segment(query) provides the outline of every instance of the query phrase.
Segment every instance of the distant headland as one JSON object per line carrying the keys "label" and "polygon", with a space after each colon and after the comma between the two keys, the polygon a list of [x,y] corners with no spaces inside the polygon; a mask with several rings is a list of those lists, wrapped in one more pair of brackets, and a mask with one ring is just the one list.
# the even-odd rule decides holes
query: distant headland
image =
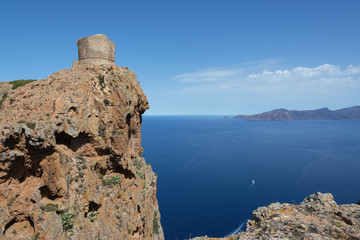
{"label": "distant headland", "polygon": [[320,109],[314,110],[304,110],[300,111],[296,110],[278,109],[258,114],[250,115],[239,115],[234,117],[234,119],[241,119],[253,121],[274,121],[297,120],[360,120],[360,106],[355,106],[351,107],[335,110],[331,110],[325,107]]}

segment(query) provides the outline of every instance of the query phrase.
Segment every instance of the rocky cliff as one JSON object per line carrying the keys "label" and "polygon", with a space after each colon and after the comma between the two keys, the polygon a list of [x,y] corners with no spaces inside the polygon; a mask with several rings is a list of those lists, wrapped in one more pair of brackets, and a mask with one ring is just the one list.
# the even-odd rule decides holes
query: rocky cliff
{"label": "rocky cliff", "polygon": [[159,239],[163,239],[163,231],[160,222],[160,215],[156,195],[156,186],[157,176],[141,156],[143,150],[141,146],[141,127],[142,115],[148,107],[148,102],[134,73],[126,68],[114,65],[96,65],[75,63],[72,68],[57,72],[43,80],[39,80],[13,90],[10,83],[1,83],[0,92],[3,97],[0,113],[0,239]]}
{"label": "rocky cliff", "polygon": [[265,240],[271,240],[275,239],[282,240],[301,240],[330,240],[337,239],[360,240],[360,205],[354,204],[337,205],[330,193],[326,194],[319,193],[308,196],[300,205],[273,203],[267,207],[261,207],[254,211],[252,215],[252,220],[247,221],[247,227],[246,231],[226,238],[218,238],[200,237],[192,239],[194,240],[208,240],[212,239],[235,240],[250,240],[254,239]]}
{"label": "rocky cliff", "polygon": [[335,110],[333,111],[327,108],[323,108],[315,110],[302,110],[304,111],[282,109],[278,109],[262,113],[253,115],[238,115],[233,118],[240,119],[256,121],[276,121],[283,120],[281,121],[288,120],[360,120],[360,106],[354,106],[352,107]]}

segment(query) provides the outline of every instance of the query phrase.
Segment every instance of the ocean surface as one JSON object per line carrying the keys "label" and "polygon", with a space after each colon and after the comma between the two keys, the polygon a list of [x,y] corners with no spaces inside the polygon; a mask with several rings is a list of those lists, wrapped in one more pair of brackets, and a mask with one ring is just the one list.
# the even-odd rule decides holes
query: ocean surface
{"label": "ocean surface", "polygon": [[180,240],[191,237],[207,235],[213,237],[223,237],[233,232],[243,225],[242,230],[246,227],[245,221],[251,218],[252,211],[261,206],[266,206],[273,202],[299,203],[310,194],[318,192],[331,192],[338,204],[355,203],[360,199],[360,121],[286,121],[266,122],[246,121],[238,119],[221,119],[221,116],[143,116],[142,137],[143,155],[158,176],[157,193],[165,239]]}

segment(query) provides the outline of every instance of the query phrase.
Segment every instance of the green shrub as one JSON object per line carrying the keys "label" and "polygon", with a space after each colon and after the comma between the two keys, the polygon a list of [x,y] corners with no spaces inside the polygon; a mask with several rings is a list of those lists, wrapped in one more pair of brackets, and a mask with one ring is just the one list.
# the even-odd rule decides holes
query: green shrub
{"label": "green shrub", "polygon": [[117,136],[123,136],[124,135],[122,131],[114,130],[112,131],[112,135]]}
{"label": "green shrub", "polygon": [[158,235],[160,231],[158,230],[160,230],[160,226],[159,221],[157,216],[157,212],[155,210],[154,212],[153,227],[153,233],[157,235]]}
{"label": "green shrub", "polygon": [[35,123],[31,122],[26,122],[26,126],[31,129],[34,129],[36,125]]}
{"label": "green shrub", "polygon": [[84,153],[80,153],[75,157],[81,160],[85,160],[84,155],[85,157]]}
{"label": "green shrub", "polygon": [[103,84],[104,82],[104,76],[102,75],[98,75],[97,77],[99,80],[100,84]]}
{"label": "green shrub", "polygon": [[4,92],[2,95],[2,99],[5,99],[7,97],[8,93],[9,92]]}
{"label": "green shrub", "polygon": [[98,129],[98,133],[100,137],[105,138],[106,136],[106,131],[105,133],[106,127],[103,125],[99,125]]}
{"label": "green shrub", "polygon": [[134,165],[138,170],[142,169],[143,164],[142,163],[140,160],[136,160],[135,162],[134,160]]}
{"label": "green shrub", "polygon": [[119,185],[120,187],[121,181],[121,177],[119,176],[112,176],[108,177],[105,181],[105,179],[102,180],[105,185]]}
{"label": "green shrub", "polygon": [[33,236],[32,240],[38,240],[40,236],[40,233],[36,233],[34,237]]}
{"label": "green shrub", "polygon": [[72,233],[73,233],[74,226],[75,220],[75,214],[73,213],[65,212],[58,215],[60,216],[63,229],[63,231],[68,232],[68,231]]}
{"label": "green shrub", "polygon": [[13,203],[15,199],[13,198],[11,198],[7,203],[8,208],[9,207],[12,206]]}
{"label": "green shrub", "polygon": [[96,77],[100,80],[99,81],[101,89],[102,91],[105,87],[105,85],[104,76],[103,75],[99,75]]}
{"label": "green shrub", "polygon": [[4,92],[2,95],[0,102],[0,108],[1,110],[1,106],[8,94],[7,92]]}
{"label": "green shrub", "polygon": [[99,178],[103,183],[104,181],[104,177],[101,173],[99,176]]}
{"label": "green shrub", "polygon": [[140,177],[142,179],[146,178],[145,177],[141,170],[143,166],[143,162],[142,164],[141,160],[136,160],[135,162],[134,160],[134,165],[136,168],[136,172]]}
{"label": "green shrub", "polygon": [[25,80],[16,80],[9,82],[12,83],[13,86],[12,87],[13,90],[19,87],[25,86],[26,84],[36,81],[36,79],[29,79]]}
{"label": "green shrub", "polygon": [[145,177],[143,173],[139,170],[137,168],[136,173],[141,177],[139,178],[144,179]]}
{"label": "green shrub", "polygon": [[99,212],[97,211],[92,211],[88,213],[89,220],[92,222],[94,222],[97,218],[97,216]]}
{"label": "green shrub", "polygon": [[110,102],[106,97],[103,101],[105,105],[105,106],[109,106],[110,104]]}

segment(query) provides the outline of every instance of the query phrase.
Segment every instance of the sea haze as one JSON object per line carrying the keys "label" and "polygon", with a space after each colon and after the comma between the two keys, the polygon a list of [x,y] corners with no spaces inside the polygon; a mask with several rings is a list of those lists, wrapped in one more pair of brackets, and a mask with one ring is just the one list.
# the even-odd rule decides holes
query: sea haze
{"label": "sea haze", "polygon": [[261,206],[268,205],[273,202],[299,203],[308,195],[319,191],[332,193],[337,204],[356,203],[360,197],[360,121],[275,121],[271,122],[253,121],[246,121],[238,119],[222,119],[216,116],[207,117],[199,116],[143,116],[142,144],[146,161],[151,164],[154,171],[158,174],[157,193],[165,239],[183,239],[196,236],[224,237],[250,218],[252,211]]}

